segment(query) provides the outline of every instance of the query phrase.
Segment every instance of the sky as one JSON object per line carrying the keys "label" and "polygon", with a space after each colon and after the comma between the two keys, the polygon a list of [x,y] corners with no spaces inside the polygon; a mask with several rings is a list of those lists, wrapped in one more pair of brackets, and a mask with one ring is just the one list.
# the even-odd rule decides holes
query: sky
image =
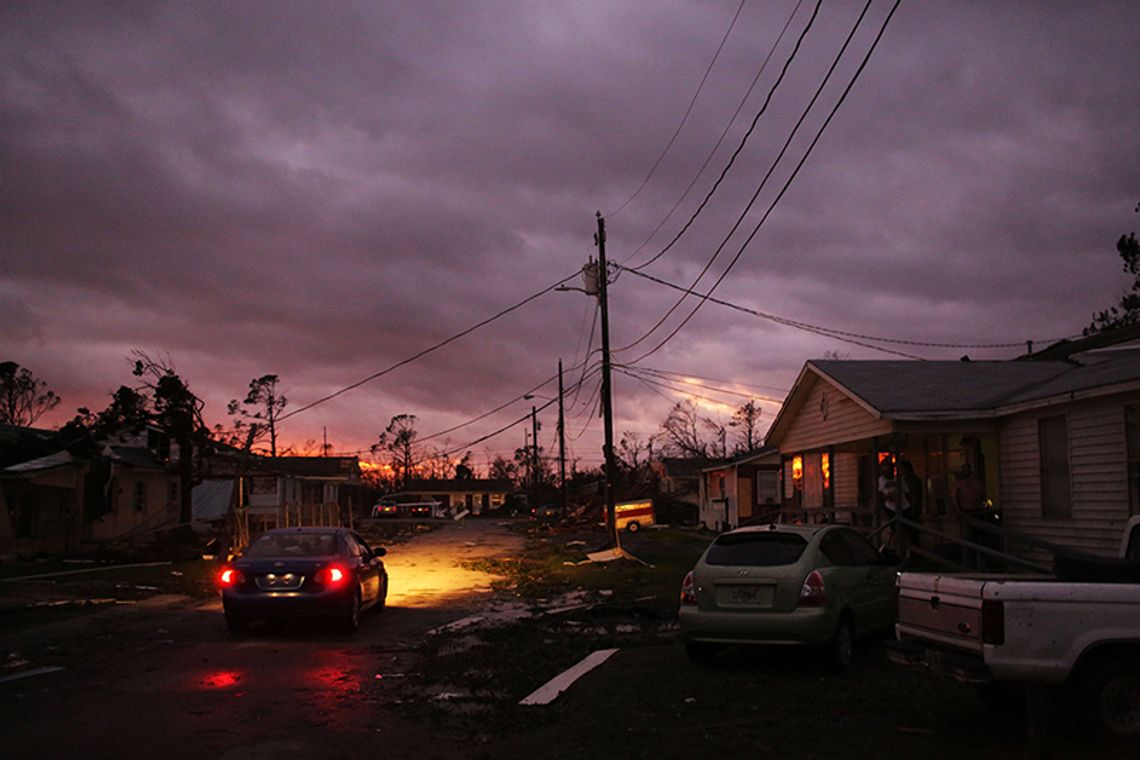
{"label": "sky", "polygon": [[[750,397],[760,404],[765,431],[805,361],[826,356],[855,359],[1007,359],[1079,332],[1130,285],[1114,247],[1117,237],[1140,226],[1136,125],[1140,123],[1140,6],[1134,2],[939,2],[874,0],[858,25],[865,3],[776,0],[377,1],[373,2],[4,2],[0,14],[0,356],[28,368],[64,400],[39,426],[61,425],[82,406],[101,410],[130,375],[134,350],[169,363],[204,401],[207,422],[229,424],[225,406],[261,375],[277,374],[288,404],[278,436],[299,450],[326,436],[335,453],[367,452],[394,415],[412,414],[425,444],[472,455],[477,468],[524,445],[535,405],[543,449],[555,452],[557,367],[563,361],[569,457],[585,468],[602,461],[597,401],[600,330],[597,299],[581,291],[601,213],[605,221],[616,436],[656,434],[673,404],[687,399],[722,424]],[[689,298],[670,314],[687,287],[716,300]]]}

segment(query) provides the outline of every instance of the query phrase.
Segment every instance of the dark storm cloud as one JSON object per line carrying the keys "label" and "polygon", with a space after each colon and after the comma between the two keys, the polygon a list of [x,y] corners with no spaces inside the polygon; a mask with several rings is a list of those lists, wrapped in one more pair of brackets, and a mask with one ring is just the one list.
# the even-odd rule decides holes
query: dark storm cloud
{"label": "dark storm cloud", "polygon": [[[611,259],[640,263],[661,249],[693,211],[762,102],[811,10],[805,3],[706,173],[644,250],[632,256],[680,196],[715,143],[795,4],[748,3],[673,147],[635,199],[624,207],[673,133],[738,4],[727,1],[650,3],[222,3],[6,4],[0,12],[0,295],[5,357],[31,367],[65,397],[64,407],[105,405],[107,391],[130,379],[125,358],[132,348],[167,353],[220,420],[224,403],[265,372],[278,372],[294,406],[320,398],[432,346],[575,272],[593,252],[594,211],[607,213]],[[905,2],[862,77],[795,182],[717,292],[719,298],[784,317],[869,335],[955,343],[1015,342],[1073,334],[1124,287],[1111,244],[1134,226],[1138,173],[1134,152],[1137,11],[1131,3],[1074,4]],[[323,427],[346,449],[367,445],[395,413],[416,413],[426,434],[489,410],[582,359],[593,319],[587,297],[569,291],[549,295],[446,347],[289,422],[290,436],[318,438]],[[737,165],[687,235],[648,272],[674,283],[690,284],[737,218],[861,9],[861,3],[827,3]],[[645,365],[771,388],[788,386],[804,360],[831,350],[860,357],[884,355],[709,304]],[[640,338],[679,294],[626,272],[614,287],[614,345]],[[621,378],[618,428],[652,433],[670,403],[641,384]],[[710,288],[788,177],[784,163],[697,290]],[[819,105],[829,109],[890,7],[876,3]],[[451,439],[470,440],[530,408],[523,405]],[[797,160],[824,116],[815,110],[788,155]],[[660,342],[660,332],[618,357],[627,362]],[[928,358],[956,358],[967,349],[913,349]],[[598,458],[590,433],[578,443],[586,459]]]}

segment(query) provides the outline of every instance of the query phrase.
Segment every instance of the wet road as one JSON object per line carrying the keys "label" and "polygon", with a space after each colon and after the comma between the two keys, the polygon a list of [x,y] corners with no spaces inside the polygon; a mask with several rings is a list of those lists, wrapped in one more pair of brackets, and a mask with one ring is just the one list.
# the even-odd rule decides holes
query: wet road
{"label": "wet road", "polygon": [[218,601],[196,602],[158,598],[137,606],[106,609],[77,619],[2,637],[8,651],[17,651],[35,667],[63,667],[58,671],[0,684],[0,757],[11,758],[354,758],[461,758],[465,747],[438,734],[430,724],[399,713],[385,696],[386,684],[395,684],[413,663],[410,651],[429,630],[476,612],[491,601],[490,576],[457,566],[467,559],[509,556],[519,549],[522,540],[499,522],[469,520],[419,535],[409,543],[394,547],[385,559],[391,577],[389,605],[383,612],[366,614],[360,629],[350,637],[316,625],[257,627],[247,636],[234,637],[226,633]]}

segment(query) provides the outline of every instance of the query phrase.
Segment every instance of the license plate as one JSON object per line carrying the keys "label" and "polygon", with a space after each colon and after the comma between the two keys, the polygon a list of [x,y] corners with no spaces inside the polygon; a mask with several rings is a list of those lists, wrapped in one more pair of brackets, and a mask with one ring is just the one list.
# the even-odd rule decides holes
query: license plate
{"label": "license plate", "polygon": [[301,584],[303,580],[303,575],[292,573],[285,573],[283,574],[267,574],[257,578],[257,585],[264,590],[290,590],[298,588]]}
{"label": "license plate", "polygon": [[722,587],[718,591],[718,600],[721,604],[734,605],[748,605],[753,606],[770,605],[772,601],[772,590],[771,586],[753,585],[733,585]]}

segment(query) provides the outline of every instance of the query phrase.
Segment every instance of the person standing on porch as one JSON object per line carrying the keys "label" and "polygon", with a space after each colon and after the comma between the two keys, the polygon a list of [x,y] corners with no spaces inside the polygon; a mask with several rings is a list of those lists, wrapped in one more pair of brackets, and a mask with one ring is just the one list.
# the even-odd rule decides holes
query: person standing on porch
{"label": "person standing on porch", "polygon": [[[923,497],[922,490],[922,482],[915,472],[913,466],[908,459],[900,459],[897,480],[898,499],[902,517],[908,520],[917,522],[921,515]],[[906,540],[909,545],[918,545],[920,541],[920,535],[918,529],[908,526],[903,529]]]}
{"label": "person standing on porch", "polygon": [[[878,480],[878,495],[888,521],[894,520],[898,506],[898,486],[895,476],[893,464],[890,459],[881,461]],[[889,547],[894,543],[896,527],[892,526],[883,536],[883,545]]]}

